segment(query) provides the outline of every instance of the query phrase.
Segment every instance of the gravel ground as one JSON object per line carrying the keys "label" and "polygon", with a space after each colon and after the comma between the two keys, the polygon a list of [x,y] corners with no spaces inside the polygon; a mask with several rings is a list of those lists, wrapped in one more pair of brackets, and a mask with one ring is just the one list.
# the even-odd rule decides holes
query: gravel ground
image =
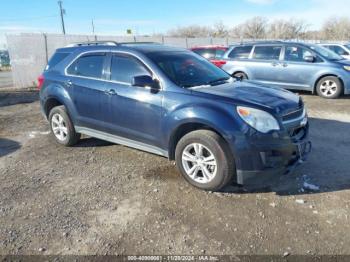
{"label": "gravel ground", "polygon": [[309,110],[311,128],[310,133],[314,146],[308,162],[297,170],[295,174],[281,177],[273,186],[250,189],[230,186],[222,193],[203,192],[190,186],[181,177],[172,163],[161,157],[91,138],[84,138],[76,147],[66,148],[54,143],[46,122],[41,115],[36,92],[9,92],[1,91],[0,99],[0,254],[198,254],[350,254],[350,173],[349,169],[350,147],[350,98],[344,98],[334,101],[326,100],[310,95],[303,95]]}

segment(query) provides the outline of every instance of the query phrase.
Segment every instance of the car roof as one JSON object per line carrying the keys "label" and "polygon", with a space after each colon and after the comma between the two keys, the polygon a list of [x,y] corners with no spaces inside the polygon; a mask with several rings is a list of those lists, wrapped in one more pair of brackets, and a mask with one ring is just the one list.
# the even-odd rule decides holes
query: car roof
{"label": "car roof", "polygon": [[108,51],[110,50],[137,51],[141,53],[162,52],[180,52],[188,51],[187,49],[183,48],[176,47],[164,45],[160,43],[144,42],[127,42],[119,43],[111,41],[107,41],[103,42],[96,42],[78,43],[69,45],[65,47],[59,48],[55,52],[72,52],[77,51],[84,52],[96,50],[104,50]]}
{"label": "car roof", "polygon": [[251,42],[245,42],[229,45],[232,47],[242,46],[249,45],[276,45],[280,44],[289,45],[301,45],[306,46],[313,45],[310,43],[301,42],[291,41],[253,41]]}
{"label": "car roof", "polygon": [[342,46],[347,44],[345,43],[320,43],[320,45],[341,45]]}
{"label": "car roof", "polygon": [[204,45],[202,46],[194,46],[190,48],[191,50],[200,49],[211,49],[209,48],[214,49],[226,49],[229,47],[222,45]]}

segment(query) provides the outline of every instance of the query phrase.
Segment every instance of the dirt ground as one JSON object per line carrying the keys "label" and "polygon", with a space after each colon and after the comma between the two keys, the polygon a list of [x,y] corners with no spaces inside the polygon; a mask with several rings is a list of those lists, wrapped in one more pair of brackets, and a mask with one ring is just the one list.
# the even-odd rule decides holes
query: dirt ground
{"label": "dirt ground", "polygon": [[205,192],[192,187],[183,180],[172,163],[161,157],[91,138],[84,138],[76,147],[68,148],[57,145],[51,137],[48,125],[41,115],[36,92],[12,92],[0,91],[0,254],[200,254],[350,254],[350,97],[334,100],[327,100],[303,93],[309,111],[313,151],[307,163],[300,167],[295,174],[282,177],[271,186],[263,186],[255,190],[230,186],[221,193]]}

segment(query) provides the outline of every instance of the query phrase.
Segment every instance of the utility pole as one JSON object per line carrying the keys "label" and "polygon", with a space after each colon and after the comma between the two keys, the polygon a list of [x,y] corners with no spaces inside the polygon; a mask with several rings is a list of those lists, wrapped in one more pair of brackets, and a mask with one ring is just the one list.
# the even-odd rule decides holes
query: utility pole
{"label": "utility pole", "polygon": [[95,34],[95,30],[94,21],[92,18],[91,22],[92,28],[92,33],[94,36],[96,42],[97,40],[97,36]]}
{"label": "utility pole", "polygon": [[91,20],[92,26],[92,33],[94,36],[95,32],[95,28],[93,19]]}
{"label": "utility pole", "polygon": [[61,22],[62,26],[62,31],[64,35],[66,34],[64,21],[64,17],[63,17],[65,13],[65,11],[62,7],[62,1],[60,0],[58,2],[60,9]]}

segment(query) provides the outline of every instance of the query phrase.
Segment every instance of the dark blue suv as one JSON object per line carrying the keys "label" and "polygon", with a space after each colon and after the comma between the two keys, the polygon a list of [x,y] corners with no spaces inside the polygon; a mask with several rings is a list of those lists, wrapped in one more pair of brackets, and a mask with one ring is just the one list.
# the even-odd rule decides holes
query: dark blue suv
{"label": "dark blue suv", "polygon": [[182,49],[149,43],[97,43],[80,44],[58,49],[50,60],[46,69],[39,80],[41,108],[50,125],[54,137],[58,143],[68,146],[74,145],[83,134],[157,154],[175,161],[180,172],[193,186],[208,190],[219,190],[231,181],[241,184],[254,179],[255,175],[262,177],[279,174],[292,169],[303,160],[310,149],[308,138],[308,121],[304,104],[300,97],[286,90],[237,81],[225,72],[195,53]]}

